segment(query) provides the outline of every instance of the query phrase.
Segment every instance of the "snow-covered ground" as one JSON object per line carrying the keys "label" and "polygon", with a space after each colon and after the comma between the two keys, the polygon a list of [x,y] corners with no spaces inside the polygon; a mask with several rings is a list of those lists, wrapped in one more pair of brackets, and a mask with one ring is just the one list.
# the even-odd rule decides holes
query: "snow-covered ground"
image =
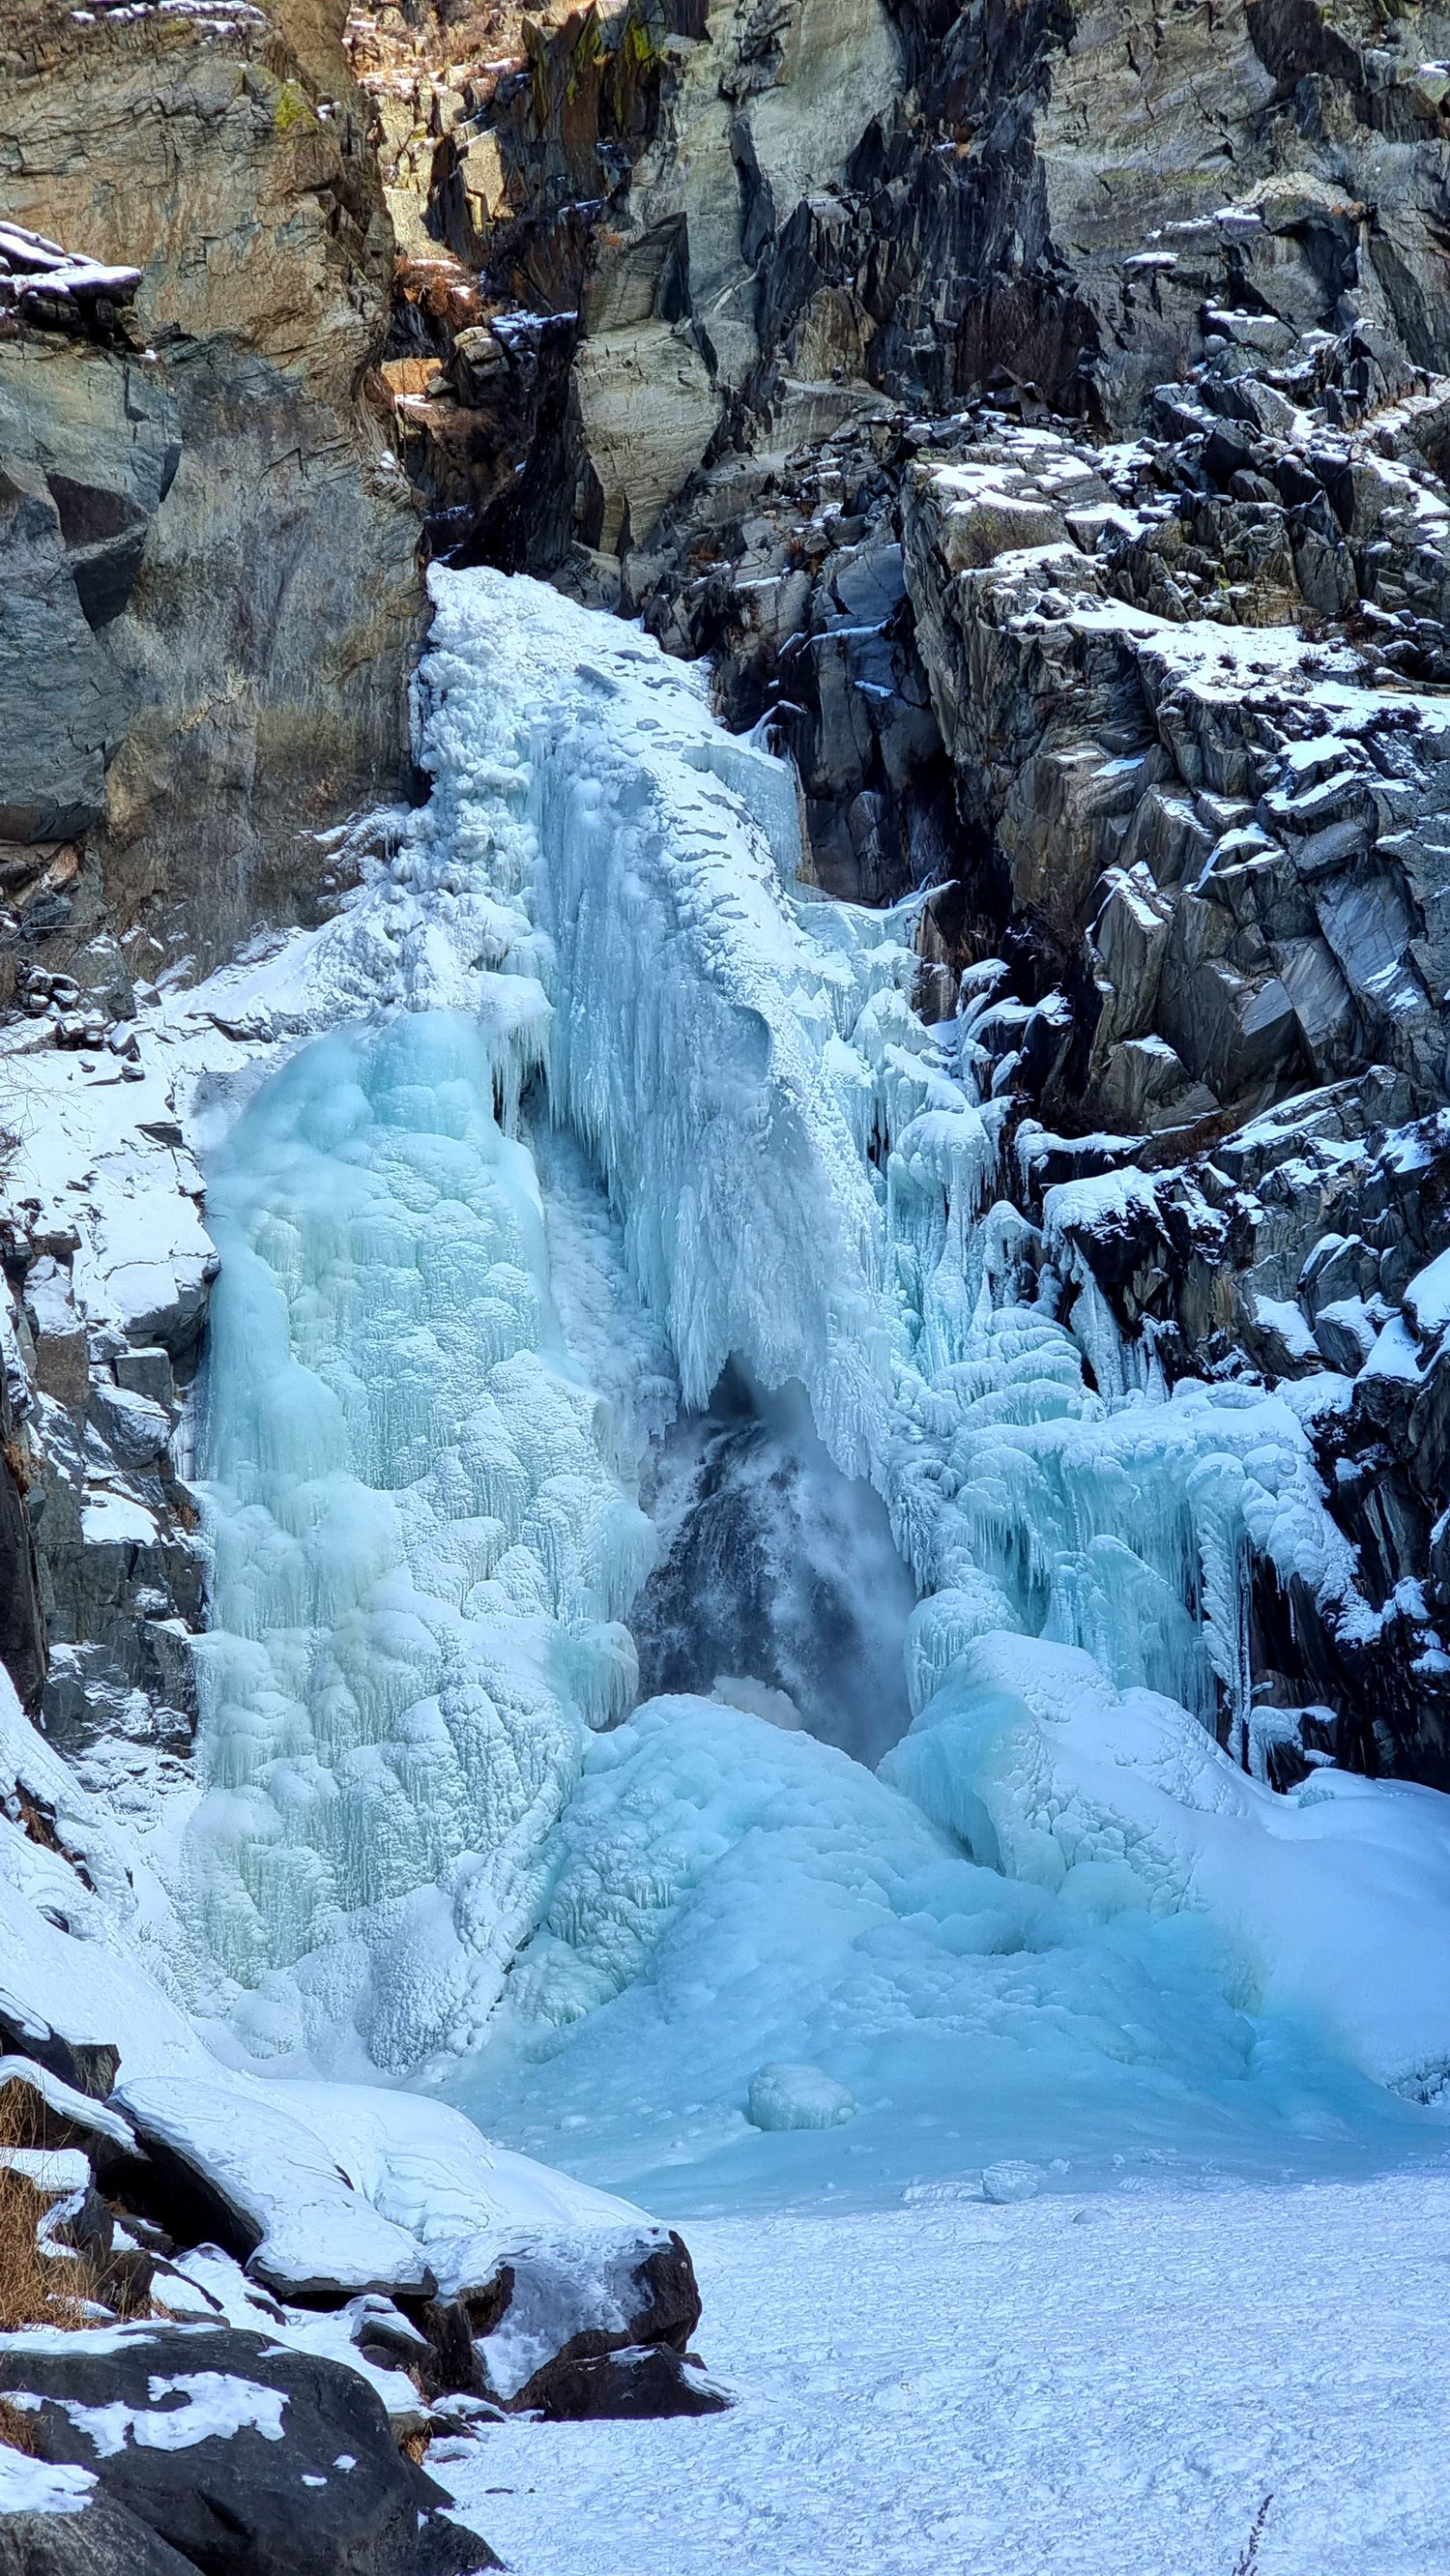
{"label": "snow-covered ground", "polygon": [[1346,2576],[1439,2576],[1450,2563],[1449,2359],[1445,2323],[1450,2241],[1450,2180],[1392,2177],[1362,2184],[1125,2190],[991,2207],[975,2197],[852,2214],[733,2217],[690,2225],[706,2306],[709,2363],[738,2397],[732,2413],[690,2422],[504,2426],[430,2464],[518,2576],[887,2576]]}

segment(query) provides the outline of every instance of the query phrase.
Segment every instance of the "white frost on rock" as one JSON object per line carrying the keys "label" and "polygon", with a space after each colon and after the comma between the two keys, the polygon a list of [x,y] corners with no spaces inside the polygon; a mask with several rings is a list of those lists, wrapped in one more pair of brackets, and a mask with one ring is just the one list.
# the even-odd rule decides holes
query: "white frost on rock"
{"label": "white frost on rock", "polygon": [[[112,2458],[129,2447],[169,2452],[189,2449],[204,2441],[252,2429],[268,2440],[282,2439],[286,2393],[230,2374],[204,2371],[170,2376],[152,2374],[147,2385],[153,2409],[133,2408],[120,2399],[98,2406],[58,2395],[46,2401],[65,2413],[99,2459]],[[25,2392],[14,2392],[8,2402],[23,2409],[37,2409],[42,2400]],[[163,2400],[179,2397],[181,2404],[167,2407]]]}

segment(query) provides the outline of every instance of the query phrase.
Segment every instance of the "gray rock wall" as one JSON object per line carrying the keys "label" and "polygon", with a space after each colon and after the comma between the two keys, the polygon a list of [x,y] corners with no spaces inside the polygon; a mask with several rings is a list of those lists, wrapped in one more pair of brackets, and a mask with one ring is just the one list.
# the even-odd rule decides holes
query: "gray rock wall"
{"label": "gray rock wall", "polygon": [[[361,389],[381,334],[392,243],[336,32],[291,0],[208,19],[145,9],[80,16],[21,0],[0,30],[0,218],[139,272],[133,294],[104,315],[0,309],[0,540],[11,616],[0,644],[0,834],[26,940],[41,936],[89,982],[86,953],[97,932],[128,936],[143,972],[167,955],[223,955],[260,917],[293,915],[319,875],[314,833],[407,777],[406,684],[422,626],[414,507]],[[47,844],[70,845],[59,877]],[[46,855],[47,871],[26,870],[26,850]],[[287,41],[294,17],[305,64]]]}

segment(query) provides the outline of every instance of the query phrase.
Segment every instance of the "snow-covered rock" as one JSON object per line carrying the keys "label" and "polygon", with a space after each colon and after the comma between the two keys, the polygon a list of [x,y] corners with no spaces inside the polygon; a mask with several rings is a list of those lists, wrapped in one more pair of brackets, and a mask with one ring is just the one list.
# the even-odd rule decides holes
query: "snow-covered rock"
{"label": "snow-covered rock", "polygon": [[216,2080],[201,2072],[123,2079],[114,2098],[133,2124],[152,2163],[174,2157],[189,2185],[220,2202],[219,2237],[240,2236],[249,2272],[284,2298],[344,2300],[366,2291],[430,2294],[437,2284],[415,2239],[372,2207],[321,2149],[314,2132],[257,2087],[245,2087],[219,2071]]}
{"label": "snow-covered rock", "polygon": [[[0,2338],[0,2396],[24,2415],[37,2458],[16,2476],[18,2511],[86,2501],[94,2478],[104,2499],[167,2545],[162,2564],[206,2566],[221,2576],[291,2576],[300,2564],[323,2576],[462,2576],[500,2563],[476,2536],[438,2514],[439,2491],[396,2445],[380,2400],[354,2369],[279,2345],[265,2334],[151,2323],[63,2335],[31,2334]],[[140,2551],[133,2563],[146,2576],[150,2560]],[[55,2483],[45,2490],[41,2464]]]}

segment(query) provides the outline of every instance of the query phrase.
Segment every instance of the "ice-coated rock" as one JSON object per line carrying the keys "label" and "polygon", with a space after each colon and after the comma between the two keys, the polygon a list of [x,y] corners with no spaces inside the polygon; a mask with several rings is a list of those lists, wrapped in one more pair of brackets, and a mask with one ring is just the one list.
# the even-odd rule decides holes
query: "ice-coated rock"
{"label": "ice-coated rock", "polygon": [[1043,2190],[1046,2175],[1040,2166],[1024,2159],[1005,2159],[983,2169],[981,2183],[983,2198],[991,2205],[1008,2205],[1034,2198]]}
{"label": "ice-coated rock", "polygon": [[779,2063],[762,2066],[751,2079],[747,2100],[747,2114],[753,2126],[767,2132],[832,2128],[852,2119],[857,2105],[853,2093],[816,2066]]}

